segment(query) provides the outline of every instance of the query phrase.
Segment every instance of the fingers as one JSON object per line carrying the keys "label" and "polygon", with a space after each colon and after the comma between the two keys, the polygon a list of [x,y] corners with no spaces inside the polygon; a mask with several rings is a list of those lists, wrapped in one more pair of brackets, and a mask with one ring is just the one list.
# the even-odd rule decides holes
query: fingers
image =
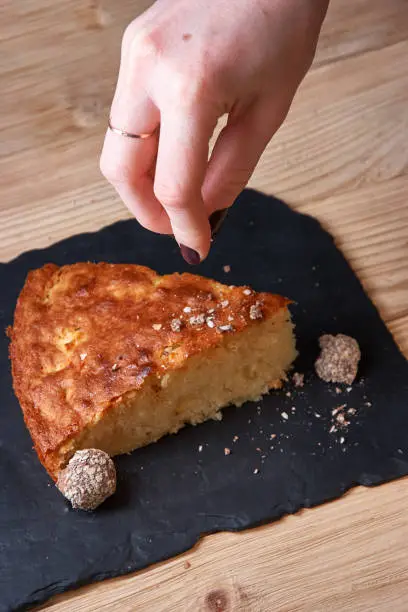
{"label": "fingers", "polygon": [[[226,126],[221,132],[214,147],[209,164],[202,191],[207,213],[208,215],[231,206],[238,195],[246,186],[263,152],[271,138],[282,122],[286,113],[274,108],[270,105],[265,106],[255,105],[237,117],[231,116]],[[217,214],[211,217],[215,218]]]}
{"label": "fingers", "polygon": [[[153,188],[153,171],[157,153],[158,139],[157,133],[144,140],[135,140],[124,137],[107,130],[100,162],[101,171],[113,186],[125,204],[143,227],[158,233],[172,233],[170,222],[163,208],[154,195]],[[111,118],[112,125],[118,125],[117,120]]]}
{"label": "fingers", "polygon": [[216,123],[216,117],[199,105],[189,105],[177,104],[162,110],[161,117],[160,137],[154,185],[154,192],[166,211],[171,223],[174,235],[180,246],[184,258],[191,263],[196,263],[205,258],[209,251],[211,238],[207,212],[205,210],[201,191],[207,167],[209,141]]}
{"label": "fingers", "polygon": [[153,186],[154,169],[157,152],[159,136],[157,130],[160,120],[160,113],[135,77],[135,66],[131,65],[131,48],[124,40],[118,81],[110,116],[111,125],[134,134],[155,132],[148,139],[131,139],[108,130],[106,134],[100,162],[101,171],[114,187],[128,208],[145,228],[160,233],[172,233],[171,226],[167,215],[160,203],[154,195]]}
{"label": "fingers", "polygon": [[[145,35],[140,25],[129,28],[123,39],[121,63],[117,86],[111,110],[111,125],[127,132],[136,134],[157,131],[154,135],[145,140],[130,139],[108,130],[101,157],[101,168],[103,173],[113,185],[125,203],[144,227],[160,233],[173,233],[184,257],[189,263],[196,264],[207,256],[210,245],[210,228],[202,197],[201,190],[207,167],[209,141],[218,117],[208,114],[208,104],[194,102],[169,94],[170,87],[158,86],[159,95],[154,97],[155,104],[149,94],[157,60],[157,42]],[[160,133],[156,130],[160,124]]]}

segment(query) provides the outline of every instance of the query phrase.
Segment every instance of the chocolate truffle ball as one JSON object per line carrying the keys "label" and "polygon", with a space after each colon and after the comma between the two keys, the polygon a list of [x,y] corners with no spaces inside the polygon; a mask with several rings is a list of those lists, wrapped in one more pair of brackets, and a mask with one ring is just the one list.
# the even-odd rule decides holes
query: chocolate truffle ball
{"label": "chocolate truffle ball", "polygon": [[361,355],[358,343],[354,338],[343,334],[339,334],[334,336],[326,334],[320,337],[319,342],[321,349],[321,353],[315,364],[315,368],[318,375],[321,379],[327,382],[344,383],[351,385],[355,379]]}
{"label": "chocolate truffle ball", "polygon": [[115,492],[116,488],[116,472],[114,463],[107,453],[98,449],[84,449],[76,452],[67,465],[59,474],[57,482],[57,486],[60,491],[71,503],[74,508],[85,510],[93,510]]}

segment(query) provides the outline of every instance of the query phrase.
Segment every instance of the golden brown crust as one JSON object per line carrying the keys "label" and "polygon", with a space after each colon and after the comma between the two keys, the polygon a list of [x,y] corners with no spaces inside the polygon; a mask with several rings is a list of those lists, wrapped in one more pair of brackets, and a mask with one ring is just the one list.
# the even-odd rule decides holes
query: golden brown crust
{"label": "golden brown crust", "polygon": [[258,316],[269,318],[288,305],[288,299],[264,293],[258,294],[246,287],[228,287],[214,281],[189,274],[160,276],[148,268],[136,265],[80,263],[60,268],[50,264],[29,274],[17,303],[11,337],[10,355],[12,362],[13,384],[41,462],[54,477],[58,471],[58,450],[71,439],[77,436],[126,394],[141,387],[147,377],[155,376],[160,378],[168,371],[182,366],[190,356],[220,344],[227,333],[243,331],[248,325],[256,325]]}

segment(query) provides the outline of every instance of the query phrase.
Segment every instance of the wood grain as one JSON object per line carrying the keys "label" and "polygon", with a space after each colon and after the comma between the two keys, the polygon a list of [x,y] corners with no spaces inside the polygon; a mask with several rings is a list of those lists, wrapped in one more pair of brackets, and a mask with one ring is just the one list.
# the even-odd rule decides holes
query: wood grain
{"label": "wood grain", "polygon": [[337,242],[347,257],[369,293],[385,317],[391,319],[408,314],[408,228],[407,177],[400,177],[377,184],[369,184],[356,187],[351,192],[347,191],[299,206],[300,211],[304,210],[316,217],[337,237]]}
{"label": "wood grain", "polygon": [[381,50],[371,51],[330,64],[321,66],[310,72],[299,90],[288,119],[276,135],[265,153],[263,161],[254,174],[253,183],[265,189],[271,189],[298,204],[304,204],[343,192],[349,192],[363,185],[377,185],[408,173],[408,153],[405,136],[408,125],[408,64],[405,60],[408,52],[408,39]]}
{"label": "wood grain", "polygon": [[404,355],[408,357],[408,315],[389,322],[388,326],[399,346]]}
{"label": "wood grain", "polygon": [[[250,183],[265,192],[276,193],[303,212],[315,215],[335,236],[404,352],[408,356],[408,150],[406,143],[408,120],[408,0],[332,0],[313,68],[301,86],[287,120],[266,151]],[[95,230],[128,214],[98,171],[98,161],[118,65],[121,33],[128,22],[150,4],[148,0],[24,0],[4,0],[0,5],[0,81],[2,88],[0,122],[0,261],[5,261],[30,248],[43,247],[72,234]],[[149,612],[238,610],[248,612],[376,611],[389,609],[404,612],[408,609],[408,568],[406,504],[407,479],[370,490],[360,488],[333,503],[289,517],[273,525],[239,534],[218,534],[204,538],[192,552],[137,574],[92,586],[61,596],[41,608],[54,611]]]}
{"label": "wood grain", "polygon": [[408,5],[406,0],[393,0],[389,2],[382,0],[359,0],[349,1],[331,0],[326,20],[319,41],[315,65],[337,61],[342,61],[345,57],[359,54],[371,50],[381,49],[406,39],[406,34],[408,26]]}
{"label": "wood grain", "polygon": [[[5,84],[0,117],[0,169],[3,197],[0,203],[0,215],[9,217],[11,210],[17,221],[0,245],[0,260],[5,261],[27,248],[44,246],[75,231],[89,231],[128,214],[100,175],[98,161],[119,58],[120,34],[133,13],[133,2],[59,2],[56,8],[50,0],[26,0],[23,4],[6,0],[2,15],[4,36],[3,44],[5,61],[1,66],[1,82]],[[407,149],[404,145],[404,129],[407,119],[407,42],[397,43],[405,32],[406,1],[392,1],[392,9],[376,2],[377,10],[368,10],[368,2],[359,1],[358,21],[346,19],[352,11],[352,3],[339,1],[332,3],[316,61],[316,69],[311,71],[300,91],[288,120],[267,150],[251,184],[268,191],[275,191],[296,203],[310,201],[368,181],[376,183],[404,173],[407,166]],[[376,44],[371,44],[359,29],[363,26],[362,13],[366,16],[364,31],[378,32],[378,26],[399,34],[386,37],[388,48],[343,59],[344,37],[353,31],[362,51],[385,43],[383,35],[373,34]],[[340,61],[318,67],[326,48]],[[36,231],[26,231],[29,225],[23,221],[28,210]],[[395,28],[396,14],[400,16],[400,28]],[[139,9],[148,4],[138,1]]]}
{"label": "wood grain", "polygon": [[[401,480],[375,489],[356,489],[338,501],[288,517],[268,527],[251,530],[241,534],[222,533],[206,537],[193,551],[143,572],[82,589],[77,592],[55,598],[55,604],[40,609],[65,612],[177,612],[207,612],[220,610],[242,612],[271,612],[275,610],[290,612],[323,612],[330,611],[353,612],[391,609],[395,612],[405,612],[408,608],[408,588],[404,585],[408,571],[408,556],[400,538],[407,533],[406,506],[407,482]],[[218,607],[210,604],[217,599],[225,604]]]}

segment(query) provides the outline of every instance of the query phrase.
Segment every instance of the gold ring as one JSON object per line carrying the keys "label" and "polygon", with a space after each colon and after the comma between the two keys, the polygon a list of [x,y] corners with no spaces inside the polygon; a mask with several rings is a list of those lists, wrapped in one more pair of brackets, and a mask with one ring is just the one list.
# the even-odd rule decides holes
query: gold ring
{"label": "gold ring", "polygon": [[146,139],[152,136],[156,131],[156,128],[153,132],[149,133],[145,133],[137,134],[131,133],[116,127],[112,126],[110,118],[108,122],[108,127],[112,132],[125,137],[135,139]]}

